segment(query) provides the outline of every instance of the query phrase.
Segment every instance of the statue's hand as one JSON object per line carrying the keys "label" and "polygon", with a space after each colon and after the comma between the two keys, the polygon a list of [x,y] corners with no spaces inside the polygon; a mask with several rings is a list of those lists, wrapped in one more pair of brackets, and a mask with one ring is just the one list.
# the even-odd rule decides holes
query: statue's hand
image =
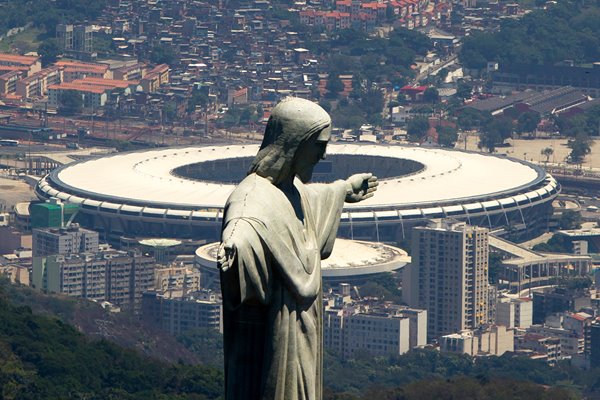
{"label": "statue's hand", "polygon": [[370,173],[362,173],[353,175],[346,180],[347,188],[347,193],[345,201],[351,203],[359,202],[368,198],[372,197],[377,189],[378,184],[378,179]]}
{"label": "statue's hand", "polygon": [[234,260],[236,256],[236,251],[235,247],[231,244],[221,243],[217,255],[217,266],[222,272],[226,272],[233,264]]}

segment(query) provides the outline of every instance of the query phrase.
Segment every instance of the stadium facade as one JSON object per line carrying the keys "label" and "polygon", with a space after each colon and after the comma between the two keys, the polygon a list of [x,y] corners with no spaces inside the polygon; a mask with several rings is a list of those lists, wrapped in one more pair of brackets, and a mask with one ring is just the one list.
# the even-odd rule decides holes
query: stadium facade
{"label": "stadium facade", "polygon": [[[355,239],[396,242],[405,239],[413,226],[422,225],[429,219],[451,217],[475,225],[529,235],[545,228],[552,211],[552,200],[560,193],[560,184],[540,167],[523,161],[501,156],[436,148],[350,144],[340,145],[333,144],[328,147],[327,159],[318,164],[313,177],[315,181],[334,181],[358,172],[371,171],[380,178],[379,190],[374,197],[364,202],[345,205],[339,236]],[[158,237],[190,239],[204,243],[218,240],[224,203],[236,184],[241,180],[258,149],[257,145],[231,145],[227,146],[170,148],[116,154],[70,164],[55,170],[40,180],[35,190],[40,199],[59,198],[62,202],[80,205],[79,223],[104,234],[106,240],[115,242],[121,237]]]}

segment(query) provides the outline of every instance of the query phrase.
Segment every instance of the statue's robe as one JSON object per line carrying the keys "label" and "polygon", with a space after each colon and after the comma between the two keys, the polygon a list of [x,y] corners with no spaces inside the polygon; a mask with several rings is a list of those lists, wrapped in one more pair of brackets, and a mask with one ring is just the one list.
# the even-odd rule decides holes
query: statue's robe
{"label": "statue's robe", "polygon": [[342,181],[326,184],[305,185],[297,179],[293,183],[300,195],[303,220],[298,218],[288,197],[268,180],[252,173],[243,180],[228,199],[224,213],[222,239],[224,245],[235,249],[236,255],[229,269],[221,272],[223,304],[225,367],[225,399],[230,400],[321,400],[322,394],[322,292],[320,261],[329,256],[332,250],[346,193],[346,183]]}

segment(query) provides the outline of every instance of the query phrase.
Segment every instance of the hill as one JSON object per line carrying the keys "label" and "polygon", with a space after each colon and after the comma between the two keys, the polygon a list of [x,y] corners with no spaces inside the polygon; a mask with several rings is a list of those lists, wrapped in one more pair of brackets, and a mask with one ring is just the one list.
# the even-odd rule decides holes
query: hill
{"label": "hill", "polygon": [[2,286],[0,293],[0,399],[28,399],[174,399],[181,400],[216,399],[221,396],[222,376],[220,371],[206,367],[164,363],[141,356],[133,351],[124,349],[103,339],[97,340],[90,339],[58,318],[34,314],[29,306],[17,306],[10,301],[6,288]]}
{"label": "hill", "polygon": [[512,63],[531,64],[552,64],[566,60],[571,60],[577,63],[588,63],[600,60],[600,32],[598,28],[600,24],[600,3],[596,1],[583,2],[572,0],[568,0],[548,5],[546,9],[538,9],[528,14],[519,20],[508,20],[503,23],[499,32],[479,32],[465,38],[461,54],[461,61],[469,68],[485,68],[487,61],[496,61],[502,64]]}
{"label": "hill", "polygon": [[98,303],[57,294],[45,294],[41,292],[27,287],[11,285],[7,280],[0,279],[0,292],[5,293],[13,305],[20,306],[25,306],[31,309],[33,313],[61,319],[65,323],[73,326],[80,332],[93,339],[105,339],[122,347],[138,351],[145,356],[169,363],[199,364],[204,363],[201,357],[188,350],[172,336],[156,328],[142,324],[139,319],[124,313],[111,313],[101,307]]}

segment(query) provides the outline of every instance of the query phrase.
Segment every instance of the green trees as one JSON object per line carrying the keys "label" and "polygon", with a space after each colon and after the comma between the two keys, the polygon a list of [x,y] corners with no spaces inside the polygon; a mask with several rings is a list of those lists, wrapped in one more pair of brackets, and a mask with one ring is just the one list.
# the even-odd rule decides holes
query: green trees
{"label": "green trees", "polygon": [[4,33],[8,29],[25,25],[31,23],[36,27],[46,30],[49,36],[53,36],[57,23],[70,23],[95,20],[106,6],[107,0],[95,0],[93,1],[83,0],[5,0],[0,3],[2,7],[2,11],[0,14],[0,32]]}
{"label": "green trees", "polygon": [[512,119],[505,117],[491,119],[491,121],[483,125],[480,135],[480,141],[478,147],[487,149],[490,153],[494,152],[497,146],[503,144],[505,140],[511,136],[513,129]]}
{"label": "green trees", "polygon": [[229,108],[223,119],[223,124],[227,127],[231,127],[251,124],[252,123],[257,123],[261,119],[263,115],[263,111],[261,105],[234,105]]}
{"label": "green trees", "polygon": [[159,44],[153,47],[150,53],[150,59],[153,63],[160,64],[172,64],[175,59],[175,54],[171,46]]}
{"label": "green trees", "polygon": [[534,112],[524,112],[518,116],[516,129],[518,133],[522,134],[523,133],[533,133],[537,127],[541,119],[539,114]]}
{"label": "green trees", "polygon": [[424,91],[423,96],[423,100],[426,102],[433,104],[439,102],[440,97],[437,89],[433,87],[429,87]]}
{"label": "green trees", "polygon": [[479,128],[484,125],[492,121],[492,117],[490,113],[485,113],[469,107],[463,109],[458,111],[457,120],[457,124],[460,129],[465,130],[470,130]]}
{"label": "green trees", "polygon": [[553,148],[549,147],[548,147],[541,149],[541,155],[545,156],[546,158],[545,163],[548,163],[549,161],[550,155],[551,157],[554,153],[554,152]]}
{"label": "green trees", "polygon": [[584,133],[579,133],[573,138],[569,139],[567,145],[571,150],[569,156],[568,161],[575,164],[581,164],[586,156],[591,152],[591,139]]}
{"label": "green trees", "polygon": [[600,33],[596,28],[600,23],[600,11],[595,3],[585,3],[573,0],[568,0],[550,6],[543,10],[535,10],[517,21],[504,21],[498,33],[478,33],[465,37],[464,44],[461,53],[461,59],[468,68],[485,68],[487,61],[497,61],[503,64],[517,63],[550,64],[565,60],[573,60],[577,62],[591,62],[600,58]]}
{"label": "green trees", "polygon": [[139,400],[153,398],[187,400],[220,398],[222,392],[223,378],[221,371],[201,366],[169,365],[144,358],[129,350],[125,350],[104,340],[90,341],[72,327],[58,319],[34,315],[29,307],[12,305],[2,287],[0,294],[0,396],[4,399],[26,400],[41,399],[117,399]]}
{"label": "green trees", "polygon": [[555,121],[561,135],[568,137],[569,139],[567,146],[571,149],[568,160],[570,162],[578,164],[583,162],[585,158],[591,151],[591,146],[593,143],[590,136],[599,134],[600,124],[600,106],[596,106],[591,108],[584,113],[571,117],[563,117],[559,116]]}
{"label": "green trees", "polygon": [[438,144],[444,147],[453,147],[458,138],[458,134],[457,129],[451,126],[437,126],[438,140]]}
{"label": "green trees", "polygon": [[328,78],[326,87],[327,91],[326,97],[332,99],[338,98],[337,97],[339,92],[341,92],[344,88],[343,82],[341,80],[338,75],[330,75]]}
{"label": "green trees", "polygon": [[559,225],[560,229],[577,229],[581,228],[582,218],[580,212],[573,210],[565,210],[561,215],[559,221]]}
{"label": "green trees", "polygon": [[407,121],[407,130],[408,140],[412,142],[419,142],[424,136],[427,132],[429,128],[429,122],[427,117],[420,116],[416,116]]}
{"label": "green trees", "polygon": [[62,91],[59,98],[59,111],[66,115],[72,115],[80,113],[83,107],[83,101],[80,93],[76,91],[70,90]]}
{"label": "green trees", "polygon": [[459,99],[464,101],[466,99],[471,98],[473,89],[472,90],[472,86],[462,81],[459,81],[457,87],[457,92],[455,96]]}
{"label": "green trees", "polygon": [[37,53],[41,56],[41,62],[44,67],[55,62],[61,53],[61,51],[55,39],[54,38],[50,38],[45,40],[39,45]]}
{"label": "green trees", "polygon": [[431,46],[431,41],[424,35],[416,31],[404,29],[395,29],[390,33],[388,38],[376,37],[369,37],[363,32],[350,29],[341,31],[329,41],[315,40],[308,40],[306,46],[313,53],[322,55],[325,59],[324,63],[327,67],[327,71],[330,75],[350,74],[368,81],[366,87],[370,87],[371,83],[386,83],[390,82],[396,85],[405,82],[405,77],[414,75],[410,67],[417,54],[425,54]]}

